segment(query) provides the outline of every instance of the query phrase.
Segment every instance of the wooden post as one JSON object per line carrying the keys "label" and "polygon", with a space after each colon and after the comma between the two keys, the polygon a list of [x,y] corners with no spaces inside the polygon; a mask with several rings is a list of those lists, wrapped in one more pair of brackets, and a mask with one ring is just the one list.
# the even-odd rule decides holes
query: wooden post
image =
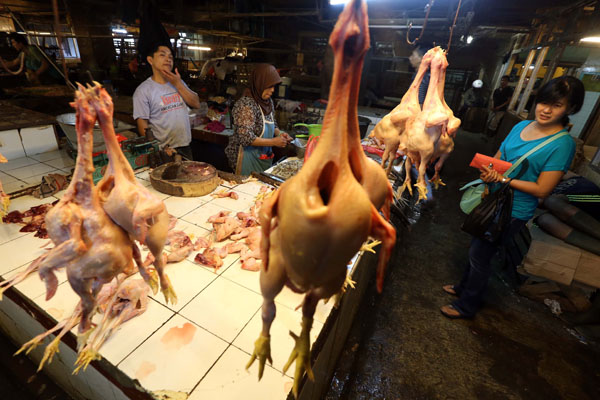
{"label": "wooden post", "polygon": [[556,70],[557,66],[561,59],[563,54],[566,47],[566,44],[561,44],[549,65],[543,80],[542,85],[546,83],[550,80],[552,79]]}
{"label": "wooden post", "polygon": [[[531,93],[538,73],[544,60],[549,48],[547,45],[539,53],[536,61],[530,78],[519,105],[516,112],[518,116],[524,109],[526,105]],[[526,69],[523,74],[526,76],[528,71]]]}
{"label": "wooden post", "polygon": [[532,62],[536,52],[536,50],[532,49],[530,51],[523,67],[524,71],[521,75],[518,83],[513,94],[508,107],[508,111],[514,110],[525,80],[529,67]]}

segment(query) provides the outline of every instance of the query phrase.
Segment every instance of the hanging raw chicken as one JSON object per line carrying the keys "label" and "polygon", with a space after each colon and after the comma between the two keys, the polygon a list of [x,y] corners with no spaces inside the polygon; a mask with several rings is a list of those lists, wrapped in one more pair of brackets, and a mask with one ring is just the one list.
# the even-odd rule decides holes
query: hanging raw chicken
{"label": "hanging raw chicken", "polygon": [[313,153],[298,174],[286,181],[264,204],[259,214],[262,231],[261,251],[263,263],[260,273],[260,284],[264,301],[262,309],[263,327],[248,367],[258,358],[260,379],[266,360],[271,361],[269,330],[275,315],[274,299],[285,285],[297,292],[306,293],[302,307],[302,330],[299,336],[293,334],[296,344],[283,371],[286,371],[295,359],[296,367],[293,391],[297,396],[300,379],[305,370],[311,379],[309,335],[316,306],[319,300],[328,298],[340,291],[346,279],[347,265],[369,236],[380,239],[383,243],[377,271],[377,287],[381,292],[385,268],[395,241],[395,230],[376,210],[391,198],[391,191],[385,173],[376,163],[368,161],[361,148],[357,116],[358,91],[364,56],[369,46],[368,22],[365,2],[354,0],[347,4],[332,33],[329,42],[335,55],[335,68],[320,140]]}
{"label": "hanging raw chicken", "polygon": [[132,243],[127,233],[112,221],[101,206],[99,196],[93,182],[93,170],[92,152],[93,142],[92,133],[96,118],[96,113],[90,105],[86,89],[79,85],[75,101],[72,105],[76,108],[76,124],[78,153],[74,173],[70,184],[60,201],[47,213],[45,221],[49,236],[56,246],[33,263],[39,263],[39,274],[46,285],[46,299],[50,299],[55,294],[58,284],[54,271],[58,268],[66,267],[68,282],[81,299],[82,308],[79,333],[86,332],[91,326],[91,318],[96,305],[96,297],[103,285],[111,280],[120,273],[130,274],[134,272],[132,253]]}
{"label": "hanging raw chicken", "polygon": [[[164,272],[166,260],[162,255],[167,237],[169,222],[169,217],[164,203],[136,181],[132,168],[122,151],[116,138],[113,123],[113,106],[112,99],[99,83],[95,82],[95,86],[91,91],[93,97],[90,103],[95,108],[106,145],[109,163],[104,176],[98,185],[103,207],[112,220],[128,232],[132,238],[147,246],[154,257],[154,264],[160,280],[160,287],[167,302],[176,303],[177,298],[168,277]],[[156,292],[156,281],[141,267],[140,272],[144,278]],[[137,266],[144,265],[139,261]]]}

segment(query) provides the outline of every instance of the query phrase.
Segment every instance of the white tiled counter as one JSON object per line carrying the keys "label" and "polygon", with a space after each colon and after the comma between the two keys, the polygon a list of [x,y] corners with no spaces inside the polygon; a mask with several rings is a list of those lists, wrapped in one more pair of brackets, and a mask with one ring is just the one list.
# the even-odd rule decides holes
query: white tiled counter
{"label": "white tiled counter", "polygon": [[[225,257],[223,266],[216,272],[193,262],[195,251],[186,259],[165,268],[179,299],[176,305],[166,304],[160,292],[150,298],[146,312],[122,325],[99,350],[103,359],[92,363],[85,372],[71,375],[76,357],[74,334],[66,335],[54,360],[43,370],[76,399],[151,399],[149,393],[177,395],[192,399],[285,399],[291,389],[292,377],[281,373],[294,344],[289,331],[300,332],[301,311],[296,309],[304,297],[286,288],[276,297],[277,315],[271,328],[273,365],[267,365],[263,379],[258,383],[256,361],[249,371],[244,370],[261,328],[261,296],[259,286],[259,273],[241,269],[239,253]],[[64,270],[58,273],[60,285],[57,294],[49,301],[45,301],[45,288],[36,273],[6,293],[0,304],[0,326],[19,346],[52,326],[72,312],[79,299],[67,284]],[[263,184],[257,181],[243,184],[224,186],[240,195],[238,200],[208,196],[196,198],[177,198],[156,192],[164,201],[170,214],[178,218],[176,228],[195,238],[209,235],[211,227],[206,221],[208,217],[222,210],[248,211]],[[24,269],[45,250],[41,247],[48,241],[35,238],[32,233],[19,233],[20,225],[0,223],[0,275],[5,279]],[[36,176],[42,170],[51,172],[70,167],[69,162],[62,153],[54,152],[32,158],[24,158],[2,170],[0,179],[13,177],[14,189],[25,184],[26,175]],[[319,302],[311,334],[312,340],[326,341],[318,336],[327,321],[333,306],[331,301],[327,304]],[[62,196],[60,191],[55,196],[40,200],[27,196],[12,200],[10,210],[26,211],[31,206],[54,201]],[[37,363],[51,337],[29,355]],[[147,170],[136,173],[138,181],[151,189]],[[28,171],[17,176],[14,171]]]}

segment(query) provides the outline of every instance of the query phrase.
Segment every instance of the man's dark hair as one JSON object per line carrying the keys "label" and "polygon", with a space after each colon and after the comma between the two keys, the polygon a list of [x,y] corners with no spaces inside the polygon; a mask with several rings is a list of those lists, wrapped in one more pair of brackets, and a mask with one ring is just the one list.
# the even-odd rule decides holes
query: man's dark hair
{"label": "man's dark hair", "polygon": [[171,43],[161,42],[157,42],[151,47],[146,55],[147,56],[153,57],[154,54],[158,51],[160,47],[166,47],[170,50],[173,57],[175,56],[172,48],[170,44]]}
{"label": "man's dark hair", "polygon": [[510,81],[510,77],[507,75],[505,75],[501,77],[501,80],[507,79],[505,80]]}
{"label": "man's dark hair", "polygon": [[[581,108],[583,104],[585,93],[585,89],[583,83],[578,79],[571,76],[563,76],[551,80],[539,88],[536,97],[536,103],[552,104],[565,98],[568,104],[568,116],[577,113]],[[569,123],[569,119],[566,114],[561,121],[564,126]]]}
{"label": "man's dark hair", "polygon": [[20,43],[24,45],[28,45],[28,42],[26,38],[26,35],[19,34],[15,32],[13,32],[9,34],[9,38],[13,40],[15,40],[15,42]]}

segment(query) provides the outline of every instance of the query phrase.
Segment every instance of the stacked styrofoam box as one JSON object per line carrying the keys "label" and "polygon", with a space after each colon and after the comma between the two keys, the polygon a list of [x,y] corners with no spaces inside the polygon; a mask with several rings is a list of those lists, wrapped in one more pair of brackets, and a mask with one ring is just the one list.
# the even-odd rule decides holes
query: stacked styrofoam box
{"label": "stacked styrofoam box", "polygon": [[25,156],[29,156],[58,149],[58,145],[55,137],[53,125],[46,125],[44,126],[25,128],[18,130],[14,129],[0,132],[0,153],[9,160],[20,158]]}

